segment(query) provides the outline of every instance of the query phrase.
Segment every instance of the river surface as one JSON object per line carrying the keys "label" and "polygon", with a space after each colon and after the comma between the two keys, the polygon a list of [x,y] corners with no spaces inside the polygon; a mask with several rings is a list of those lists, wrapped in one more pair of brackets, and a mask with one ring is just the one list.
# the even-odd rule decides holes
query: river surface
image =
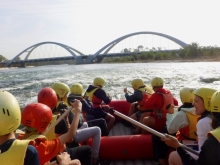
{"label": "river surface", "polygon": [[169,89],[179,101],[179,90],[183,87],[211,87],[220,90],[220,62],[184,62],[182,63],[136,63],[114,64],[100,64],[78,65],[55,65],[24,68],[18,68],[4,69],[0,70],[0,89],[9,91],[17,98],[20,105],[22,107],[31,102],[36,101],[38,92],[44,87],[49,87],[55,82],[59,81],[71,85],[74,83],[81,83],[85,90],[93,81],[94,77],[101,76],[106,79],[106,84],[103,89],[113,97],[113,99],[124,99],[124,94],[123,90],[126,86],[131,92],[132,90],[130,83],[132,79],[138,78],[142,78],[146,84],[150,84],[150,81],[153,77],[158,76],[164,79],[165,83],[165,88]]}

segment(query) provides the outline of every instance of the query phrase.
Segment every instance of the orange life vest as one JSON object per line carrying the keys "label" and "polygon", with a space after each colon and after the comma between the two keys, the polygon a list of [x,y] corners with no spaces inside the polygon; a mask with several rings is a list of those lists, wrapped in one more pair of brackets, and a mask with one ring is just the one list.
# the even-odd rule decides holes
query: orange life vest
{"label": "orange life vest", "polygon": [[94,95],[94,92],[98,89],[99,89],[97,86],[96,88],[89,92],[86,92],[86,96],[89,96],[89,98],[93,104],[93,107],[96,108],[101,107],[102,100],[98,98]]}
{"label": "orange life vest", "polygon": [[197,136],[196,133],[196,127],[197,121],[199,117],[198,115],[195,115],[185,111],[184,112],[187,116],[189,120],[189,123],[191,123],[187,126],[181,129],[177,132],[176,136],[179,141],[184,140],[196,140]]}
{"label": "orange life vest", "polygon": [[138,109],[141,110],[145,110],[146,108],[144,106],[145,101],[149,98],[148,94],[143,92],[146,91],[145,88],[145,86],[141,86],[141,87],[137,89],[142,92],[142,100],[141,101],[137,101],[138,103]]}
{"label": "orange life vest", "polygon": [[157,93],[157,94],[162,95],[163,99],[163,107],[161,109],[157,109],[156,112],[157,117],[160,118],[166,118],[166,116],[167,112],[168,112],[166,108],[168,106],[166,105],[172,104],[174,103],[173,99],[173,95],[170,93],[166,93],[166,94],[158,92]]}

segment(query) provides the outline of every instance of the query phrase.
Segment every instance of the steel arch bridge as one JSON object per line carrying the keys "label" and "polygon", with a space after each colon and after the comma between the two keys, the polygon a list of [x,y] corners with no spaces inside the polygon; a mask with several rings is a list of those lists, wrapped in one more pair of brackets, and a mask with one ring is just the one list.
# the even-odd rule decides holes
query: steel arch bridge
{"label": "steel arch bridge", "polygon": [[29,52],[28,53],[25,58],[24,61],[27,61],[28,59],[28,58],[33,51],[38,47],[45,44],[54,44],[60,46],[68,51],[75,59],[79,57],[79,56],[74,53],[75,52],[79,54],[80,56],[84,56],[84,54],[77,50],[71,47],[60,43],[54,42],[41,42],[39,43],[38,43],[29,47],[21,52],[17,55],[11,60],[7,63],[6,62],[6,67],[7,67],[12,63],[21,55],[25,52]]}
{"label": "steel arch bridge", "polygon": [[184,42],[178,39],[168,35],[156,32],[144,31],[141,32],[137,32],[128,34],[118,38],[112,41],[103,47],[99,50],[92,56],[86,59],[88,60],[84,62],[87,63],[85,62],[90,63],[96,58],[99,57],[98,62],[101,62],[105,56],[101,57],[101,53],[105,50],[106,51],[102,54],[107,54],[113,47],[125,39],[130,37],[132,36],[144,34],[150,34],[160,36],[168,39],[174,42],[179,45],[183,48],[187,47],[189,45]]}
{"label": "steel arch bridge", "polygon": [[[137,35],[146,34],[150,34],[160,36],[168,39],[174,42],[179,45],[183,48],[188,47],[188,44],[178,39],[168,35],[156,32],[146,31],[140,31],[142,32],[137,32],[128,34],[118,38],[112,41],[103,47],[99,50],[93,55],[88,56],[75,49],[71,47],[60,43],[54,42],[42,42],[31,46],[26,49],[17,55],[11,60],[7,63],[6,62],[6,67],[7,67],[11,64],[21,55],[25,52],[28,51],[28,53],[25,58],[23,62],[28,61],[28,58],[33,51],[38,47],[44,44],[54,44],[60,46],[68,51],[73,57],[76,61],[76,64],[90,64],[95,62],[93,62],[96,58],[97,60],[97,62],[101,62],[105,56],[111,49],[119,43],[127,38]],[[74,52],[78,53],[80,55],[76,55]],[[102,53],[103,52],[105,53]]]}

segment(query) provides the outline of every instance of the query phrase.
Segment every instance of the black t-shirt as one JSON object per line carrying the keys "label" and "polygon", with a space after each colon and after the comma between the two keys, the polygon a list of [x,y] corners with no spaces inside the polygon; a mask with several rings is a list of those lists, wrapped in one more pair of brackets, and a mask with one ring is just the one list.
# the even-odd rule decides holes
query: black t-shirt
{"label": "black t-shirt", "polygon": [[[26,155],[24,159],[24,165],[40,165],[38,154],[38,153],[35,147],[31,145],[28,145],[26,152]],[[11,146],[15,139],[11,139],[7,141],[3,144],[1,145],[0,146],[1,153],[6,152]],[[16,162],[15,163],[16,165]]]}
{"label": "black t-shirt", "polygon": [[182,160],[185,165],[220,165],[220,144],[214,136],[210,135],[207,140],[206,140],[201,148],[201,149],[198,160],[193,159],[185,150],[181,147],[178,148],[177,151],[180,156]]}

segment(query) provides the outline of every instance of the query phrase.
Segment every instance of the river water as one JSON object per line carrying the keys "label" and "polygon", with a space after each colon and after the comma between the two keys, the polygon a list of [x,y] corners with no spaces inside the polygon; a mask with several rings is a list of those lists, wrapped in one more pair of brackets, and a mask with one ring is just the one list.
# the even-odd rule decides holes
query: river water
{"label": "river water", "polygon": [[22,107],[29,103],[37,100],[37,93],[44,87],[50,86],[55,82],[60,81],[70,85],[74,83],[81,83],[85,90],[93,81],[94,77],[101,76],[106,79],[106,84],[103,89],[108,93],[113,96],[113,99],[124,99],[124,94],[123,89],[126,87],[132,91],[130,83],[132,79],[138,78],[142,78],[146,84],[150,84],[150,81],[153,77],[158,76],[163,78],[165,82],[165,88],[169,89],[179,101],[179,90],[185,86],[198,88],[199,87],[211,87],[220,90],[220,62],[194,62],[172,63],[136,63],[114,64],[100,64],[78,65],[55,65],[24,68],[18,68],[4,69],[0,70],[0,89],[9,91],[17,98],[20,105]]}

